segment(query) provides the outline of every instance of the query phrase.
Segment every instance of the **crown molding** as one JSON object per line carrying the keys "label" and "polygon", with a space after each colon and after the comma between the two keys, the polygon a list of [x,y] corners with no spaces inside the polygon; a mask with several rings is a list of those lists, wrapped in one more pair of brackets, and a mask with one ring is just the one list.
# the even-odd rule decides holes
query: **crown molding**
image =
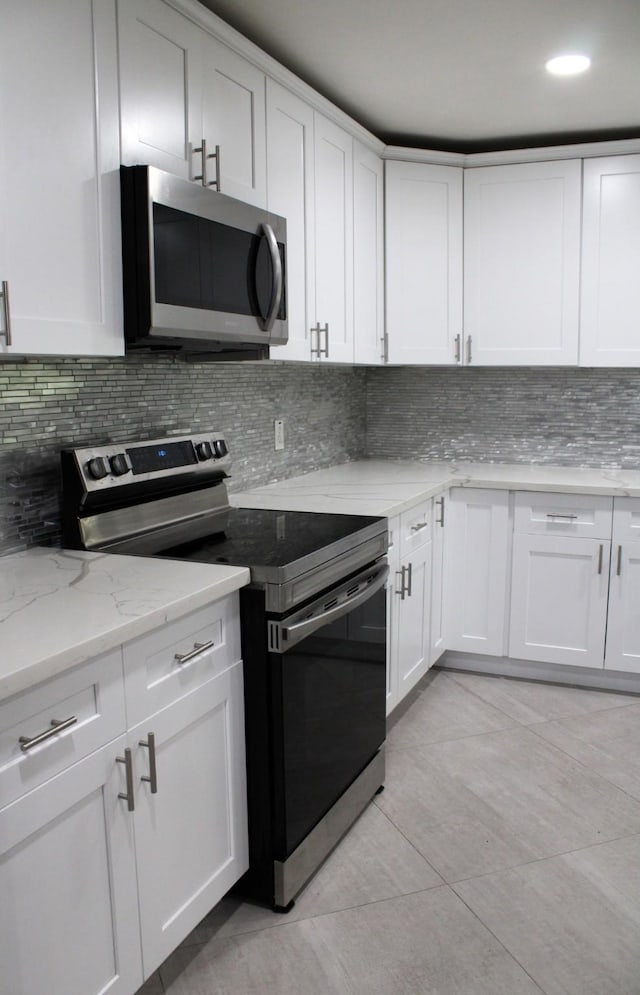
{"label": "crown molding", "polygon": [[416,162],[440,165],[447,165],[465,167],[468,156],[462,153],[397,146],[385,146],[381,158],[388,160],[397,160],[407,162]]}

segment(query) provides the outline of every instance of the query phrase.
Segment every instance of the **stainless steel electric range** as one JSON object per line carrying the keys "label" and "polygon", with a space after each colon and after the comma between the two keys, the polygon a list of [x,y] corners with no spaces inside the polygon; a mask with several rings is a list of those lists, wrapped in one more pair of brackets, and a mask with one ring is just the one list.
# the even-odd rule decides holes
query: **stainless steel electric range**
{"label": "stainless steel electric range", "polygon": [[225,439],[218,431],[185,437],[66,450],[62,453],[64,542],[67,547],[163,558],[248,566],[252,583],[240,592],[242,649],[244,666],[250,866],[238,889],[280,911],[290,908],[296,895],[384,783],[386,670],[386,636],[387,526],[384,518],[231,508],[225,483],[231,463]]}

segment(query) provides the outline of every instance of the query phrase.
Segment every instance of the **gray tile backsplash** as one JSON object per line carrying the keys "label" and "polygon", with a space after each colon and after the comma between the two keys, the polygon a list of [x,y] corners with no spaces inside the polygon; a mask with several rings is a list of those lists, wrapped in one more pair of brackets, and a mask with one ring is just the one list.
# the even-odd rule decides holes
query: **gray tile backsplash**
{"label": "gray tile backsplash", "polygon": [[[67,447],[185,434],[211,429],[224,433],[234,460],[229,490],[244,489],[360,457],[364,454],[365,404],[365,370],[343,367],[270,363],[185,363],[165,354],[108,360],[68,359],[0,363],[0,554],[38,544],[54,544],[60,540],[60,512],[59,449]],[[285,451],[275,452],[273,443],[275,417],[285,421]]]}
{"label": "gray tile backsplash", "polygon": [[640,468],[640,369],[497,368],[452,368],[396,367],[367,371],[367,450],[368,456],[473,460],[482,462],[537,463],[593,467]]}
{"label": "gray tile backsplash", "polygon": [[[214,429],[225,433],[234,460],[229,490],[244,489],[364,456],[550,463],[578,466],[640,467],[640,370],[601,370],[496,368],[361,368],[285,363],[189,364],[164,354],[108,360],[36,360],[0,363],[0,553],[60,541],[59,450],[65,446],[149,438]],[[286,449],[277,453],[273,447],[273,419],[284,418]]]}

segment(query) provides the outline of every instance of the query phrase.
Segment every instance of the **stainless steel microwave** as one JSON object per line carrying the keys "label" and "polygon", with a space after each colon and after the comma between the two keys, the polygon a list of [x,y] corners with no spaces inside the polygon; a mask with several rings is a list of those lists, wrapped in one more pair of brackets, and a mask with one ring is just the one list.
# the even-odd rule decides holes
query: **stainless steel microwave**
{"label": "stainless steel microwave", "polygon": [[269,346],[287,342],[286,279],[286,219],[149,166],[121,166],[124,317],[126,348],[144,347],[173,348],[208,354],[213,358],[269,358]]}

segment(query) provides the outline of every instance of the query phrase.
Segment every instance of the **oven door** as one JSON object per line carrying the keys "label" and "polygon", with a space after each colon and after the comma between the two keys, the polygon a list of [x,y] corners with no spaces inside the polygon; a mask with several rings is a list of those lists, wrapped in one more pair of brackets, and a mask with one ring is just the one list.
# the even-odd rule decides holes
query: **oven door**
{"label": "oven door", "polygon": [[376,755],[385,738],[386,658],[386,584],[389,568],[383,559],[340,584],[300,610],[279,618],[268,618],[270,668],[272,681],[274,828],[275,858],[281,861],[286,860]]}

